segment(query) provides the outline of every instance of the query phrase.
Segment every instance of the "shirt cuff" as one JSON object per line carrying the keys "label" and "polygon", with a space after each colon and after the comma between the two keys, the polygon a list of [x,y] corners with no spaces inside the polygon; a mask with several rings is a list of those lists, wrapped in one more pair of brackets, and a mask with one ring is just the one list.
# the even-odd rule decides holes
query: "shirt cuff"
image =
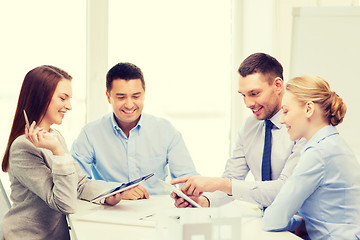
{"label": "shirt cuff", "polygon": [[52,172],[53,174],[64,175],[68,175],[76,172],[75,171],[74,161],[71,156],[67,153],[63,156],[52,155]]}
{"label": "shirt cuff", "polygon": [[287,225],[287,230],[290,231],[294,231],[300,226],[302,222],[302,218],[300,216],[296,215],[294,215],[290,221],[288,227]]}
{"label": "shirt cuff", "polygon": [[232,196],[230,196],[224,192],[220,191],[217,191],[213,192],[207,192],[202,195],[207,198],[209,202],[209,207],[218,207],[230,202],[234,200]]}

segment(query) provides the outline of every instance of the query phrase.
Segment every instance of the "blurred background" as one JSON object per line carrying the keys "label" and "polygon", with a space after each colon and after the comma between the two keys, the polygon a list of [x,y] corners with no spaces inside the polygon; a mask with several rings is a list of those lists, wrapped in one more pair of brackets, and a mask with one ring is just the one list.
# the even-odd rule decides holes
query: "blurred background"
{"label": "blurred background", "polygon": [[[237,68],[244,58],[255,52],[265,52],[277,58],[283,64],[285,81],[297,75],[308,74],[320,75],[329,81],[333,89],[338,92],[348,106],[348,114],[339,128],[356,154],[360,156],[359,141],[355,139],[360,133],[359,125],[355,122],[359,117],[359,95],[356,91],[360,85],[357,71],[360,52],[360,20],[359,1],[349,0],[194,0],[76,0],[18,0],[10,1],[0,0],[0,106],[2,114],[0,120],[0,153],[4,152],[8,138],[20,88],[26,72],[37,66],[47,64],[62,68],[73,76],[73,110],[67,114],[62,125],[54,127],[60,130],[66,139],[69,148],[85,123],[100,117],[111,110],[105,95],[105,75],[108,69],[119,62],[130,62],[139,66],[143,71],[147,85],[144,112],[163,117],[171,121],[182,134],[199,173],[210,176],[220,176],[231,153],[237,131],[251,111],[245,109],[241,98],[237,92]],[[2,172],[0,176],[5,185],[9,178]]]}

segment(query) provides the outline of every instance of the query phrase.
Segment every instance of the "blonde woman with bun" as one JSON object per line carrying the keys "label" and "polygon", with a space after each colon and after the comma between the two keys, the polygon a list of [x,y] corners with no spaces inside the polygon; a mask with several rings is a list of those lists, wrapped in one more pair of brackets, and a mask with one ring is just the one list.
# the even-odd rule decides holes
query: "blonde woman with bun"
{"label": "blonde woman with bun", "polygon": [[351,150],[339,134],[335,127],[342,122],[346,112],[346,106],[341,97],[331,90],[329,85],[324,79],[314,76],[304,76],[292,79],[286,85],[286,92],[282,101],[283,114],[281,118],[281,123],[286,125],[290,138],[294,140],[304,137],[308,141],[302,152],[298,163],[292,175],[284,185],[271,206],[266,209],[263,219],[263,228],[268,231],[280,231],[285,230],[292,231],[298,228],[304,221],[308,239],[316,240],[321,239],[351,240],[360,238],[360,166]]}

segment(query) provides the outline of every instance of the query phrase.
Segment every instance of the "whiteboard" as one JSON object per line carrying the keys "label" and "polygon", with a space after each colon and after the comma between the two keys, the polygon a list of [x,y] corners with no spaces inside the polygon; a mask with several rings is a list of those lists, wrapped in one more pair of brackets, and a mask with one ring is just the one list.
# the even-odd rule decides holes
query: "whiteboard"
{"label": "whiteboard", "polygon": [[320,76],[328,81],[332,90],[337,92],[343,99],[347,107],[347,112],[343,122],[337,128],[357,156],[360,162],[360,7],[302,7],[293,9],[293,25],[290,67],[290,77],[310,74]]}

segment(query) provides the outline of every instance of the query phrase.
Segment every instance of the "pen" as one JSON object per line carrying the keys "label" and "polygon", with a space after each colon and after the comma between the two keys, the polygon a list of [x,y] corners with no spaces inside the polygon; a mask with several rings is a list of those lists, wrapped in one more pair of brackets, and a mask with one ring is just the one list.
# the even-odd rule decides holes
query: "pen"
{"label": "pen", "polygon": [[26,124],[26,125],[29,130],[30,126],[29,121],[26,113],[25,108],[23,111]]}
{"label": "pen", "polygon": [[144,220],[148,218],[150,218],[154,216],[154,214],[152,214],[139,218],[139,220]]}

